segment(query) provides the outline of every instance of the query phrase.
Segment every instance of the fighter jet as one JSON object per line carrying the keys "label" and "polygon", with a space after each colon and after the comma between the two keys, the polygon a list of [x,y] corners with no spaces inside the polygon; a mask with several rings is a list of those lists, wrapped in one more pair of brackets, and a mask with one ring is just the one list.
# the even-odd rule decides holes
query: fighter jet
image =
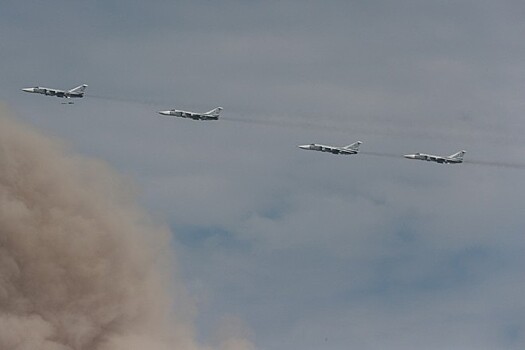
{"label": "fighter jet", "polygon": [[359,151],[359,146],[363,143],[360,141],[351,144],[347,146],[340,147],[334,146],[329,146],[318,144],[300,145],[299,148],[307,150],[319,151],[324,152],[328,152],[334,154],[348,155],[357,154]]}
{"label": "fighter jet", "polygon": [[32,93],[37,93],[49,96],[54,96],[62,98],[83,98],[86,87],[89,85],[84,84],[66,91],[62,90],[42,87],[24,88],[23,87],[22,91]]}
{"label": "fighter jet", "polygon": [[442,164],[458,164],[463,162],[463,157],[466,152],[467,151],[463,150],[456,153],[446,157],[440,156],[432,155],[421,153],[410,154],[404,155],[405,158],[410,159],[423,160],[436,162]]}
{"label": "fighter jet", "polygon": [[180,110],[175,109],[157,112],[162,115],[168,116],[172,116],[184,118],[189,118],[195,120],[218,120],[220,112],[224,109],[222,107],[218,107],[204,113],[198,113]]}

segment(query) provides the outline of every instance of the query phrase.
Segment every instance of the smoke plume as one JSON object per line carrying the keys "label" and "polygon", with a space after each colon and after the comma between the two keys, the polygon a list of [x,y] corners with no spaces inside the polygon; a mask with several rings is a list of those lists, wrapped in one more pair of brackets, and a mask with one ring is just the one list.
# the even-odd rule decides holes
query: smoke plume
{"label": "smoke plume", "polygon": [[[130,187],[102,162],[70,154],[62,145],[6,117],[6,112],[0,110],[0,350],[143,350],[204,349],[195,340],[191,319],[192,307],[181,286],[173,281],[169,230],[155,224],[135,205]],[[244,349],[253,347],[247,341]]]}

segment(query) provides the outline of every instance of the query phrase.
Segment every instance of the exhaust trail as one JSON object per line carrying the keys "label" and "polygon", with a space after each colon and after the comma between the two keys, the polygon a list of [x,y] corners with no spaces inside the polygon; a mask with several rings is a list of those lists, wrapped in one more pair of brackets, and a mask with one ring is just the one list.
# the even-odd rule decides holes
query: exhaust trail
{"label": "exhaust trail", "polygon": [[[138,105],[148,106],[152,106],[152,111],[156,112],[161,109],[170,109],[177,104],[174,104],[173,100],[168,101],[163,99],[157,98],[140,99],[136,98],[129,98],[118,96],[105,95],[89,94],[84,95],[88,98],[90,98],[121,103],[126,103]],[[212,108],[208,105],[186,105],[185,109],[186,108],[202,109],[203,112]]]}
{"label": "exhaust trail", "polygon": [[491,161],[473,160],[465,160],[464,163],[473,165],[482,166],[513,169],[524,170],[525,170],[525,163],[502,162]]}
{"label": "exhaust trail", "polygon": [[134,99],[107,95],[87,94],[85,94],[85,97],[90,98],[103,100],[115,102],[136,104],[150,106],[158,106],[163,104],[162,102],[153,100],[151,99]]}
{"label": "exhaust trail", "polygon": [[402,159],[402,155],[398,154],[382,152],[361,151],[360,151],[359,154],[374,156],[380,157],[391,158]]}
{"label": "exhaust trail", "polygon": [[258,125],[267,126],[281,127],[292,128],[298,128],[312,130],[323,129],[331,131],[337,130],[336,128],[331,126],[321,125],[310,122],[301,121],[281,120],[260,120],[240,118],[231,117],[225,116],[227,117],[221,117],[220,119],[225,121],[242,123]]}
{"label": "exhaust trail", "polygon": [[264,119],[242,118],[225,115],[220,120],[236,123],[241,123],[281,128],[288,128],[319,131],[324,131],[351,134],[360,137],[360,135],[373,136],[381,136],[391,138],[401,138],[447,140],[451,138],[461,140],[471,139],[475,140],[500,139],[499,135],[492,133],[487,134],[481,130],[464,132],[460,130],[454,129],[449,130],[443,129],[419,127],[416,125],[400,125],[391,122],[377,121],[367,121],[362,119],[348,120],[342,122],[338,124],[331,124],[323,122],[319,119],[315,121],[297,120],[283,118],[278,120],[274,119]]}
{"label": "exhaust trail", "polygon": [[[362,135],[377,136],[383,136],[391,138],[436,139],[444,140],[451,137],[459,139],[492,139],[500,141],[502,136],[497,134],[492,130],[485,130],[483,129],[463,131],[456,128],[451,128],[450,130],[419,127],[411,125],[406,125],[396,126],[396,124],[381,122],[366,122],[362,120],[357,120],[351,121],[351,125],[347,123],[337,125],[333,124],[321,123],[317,121],[295,120],[287,118],[279,119],[261,119],[234,117],[226,114],[225,116],[221,116],[220,120],[233,123],[239,123],[280,128],[298,129],[316,131],[325,131],[351,134],[358,138]],[[90,94],[86,97],[126,103],[132,103],[153,106],[160,106],[169,104],[159,101],[132,99],[102,95],[96,95]],[[473,165],[515,169],[525,169],[525,163],[502,162],[474,160],[475,161],[464,161],[464,163]],[[394,154],[386,152],[373,152],[361,151],[360,153],[366,155],[389,158],[402,158],[402,154]],[[505,139],[516,141],[522,138],[515,135],[510,135],[506,133]]]}
{"label": "exhaust trail", "polygon": [[[464,160],[462,164],[467,164],[479,166],[493,167],[502,168],[512,169],[525,170],[525,163],[501,162],[490,161],[474,160]],[[403,156],[400,154],[382,152],[360,151],[359,154],[381,157],[403,159]]]}
{"label": "exhaust trail", "polygon": [[[363,122],[363,120],[357,120],[351,121],[352,125],[346,124],[334,124],[320,123],[317,121],[295,120],[287,118],[278,119],[264,119],[244,118],[227,115],[228,111],[226,109],[225,114],[219,120],[234,123],[238,123],[272,127],[320,131],[324,131],[344,133],[351,133],[363,135],[396,137],[435,138],[441,138],[439,133],[422,130],[418,132],[411,132],[405,128],[397,127],[394,125],[385,125],[369,122]],[[160,100],[128,98],[108,95],[86,94],[85,96],[90,98],[116,102],[125,103],[129,103],[148,106],[154,106],[155,109],[170,108],[173,106],[173,102],[160,101]],[[204,110],[210,106],[202,106],[190,105],[189,108],[200,108]]]}
{"label": "exhaust trail", "polygon": [[[174,257],[170,244],[171,234],[166,226],[154,223],[143,210],[135,204],[133,191],[104,163],[72,154],[57,142],[43,136],[32,128],[13,121],[0,108],[0,349],[81,350],[210,350],[197,342],[193,325],[193,306],[181,282],[173,276]],[[222,349],[253,349],[253,345],[242,336],[233,335],[223,342],[237,346],[217,345]]]}
{"label": "exhaust trail", "polygon": [[[435,139],[442,140],[456,139],[461,140],[493,140],[500,141],[503,136],[508,141],[521,142],[521,133],[516,132],[510,135],[508,130],[496,132],[492,127],[478,125],[478,128],[468,127],[458,128],[457,122],[454,127],[446,128],[435,125],[427,126],[413,121],[388,119],[376,120],[370,120],[366,118],[358,118],[342,121],[337,124],[331,124],[324,122],[320,119],[310,120],[299,120],[279,115],[279,119],[247,118],[232,116],[241,114],[238,107],[237,111],[229,110],[233,106],[228,106],[219,120],[234,123],[239,123],[282,128],[325,131],[373,136],[383,136],[391,138]],[[87,93],[85,97],[123,103],[129,103],[154,107],[155,112],[161,109],[173,108],[176,104],[172,100],[128,98],[119,96],[105,95]],[[205,110],[209,109],[211,105],[186,105],[186,108],[192,108]],[[248,115],[258,114],[252,110]],[[265,115],[271,116],[273,114],[261,112]]]}
{"label": "exhaust trail", "polygon": [[285,128],[318,131],[323,131],[343,133],[356,135],[355,138],[359,135],[378,135],[383,136],[392,135],[397,136],[393,134],[387,131],[363,126],[361,122],[355,122],[354,125],[342,124],[338,125],[332,124],[323,124],[318,122],[310,121],[283,119],[279,120],[271,119],[260,120],[225,116],[220,118],[220,120],[237,123],[251,124],[256,125],[280,128]]}

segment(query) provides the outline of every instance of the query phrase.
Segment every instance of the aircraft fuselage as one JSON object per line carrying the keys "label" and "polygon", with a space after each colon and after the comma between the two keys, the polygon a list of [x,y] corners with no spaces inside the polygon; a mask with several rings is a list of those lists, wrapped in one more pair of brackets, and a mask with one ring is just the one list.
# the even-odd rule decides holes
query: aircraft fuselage
{"label": "aircraft fuselage", "polygon": [[463,162],[463,158],[445,157],[427,154],[420,153],[416,153],[414,154],[410,154],[404,155],[405,158],[410,159],[429,161],[435,162],[441,164],[458,164]]}
{"label": "aircraft fuselage", "polygon": [[300,148],[306,150],[310,150],[330,153],[340,155],[350,155],[359,153],[357,149],[352,149],[343,147],[339,147],[329,146],[318,144],[310,144],[308,145],[303,145],[297,146]]}
{"label": "aircraft fuselage", "polygon": [[30,93],[35,93],[42,94],[48,96],[53,96],[61,98],[81,98],[84,96],[84,92],[68,91],[61,90],[42,87],[34,87],[32,88],[23,88],[22,91]]}
{"label": "aircraft fuselage", "polygon": [[158,113],[162,115],[182,118],[186,118],[196,120],[217,120],[219,119],[219,115],[204,114],[191,112],[180,110],[168,110],[166,111],[159,111]]}

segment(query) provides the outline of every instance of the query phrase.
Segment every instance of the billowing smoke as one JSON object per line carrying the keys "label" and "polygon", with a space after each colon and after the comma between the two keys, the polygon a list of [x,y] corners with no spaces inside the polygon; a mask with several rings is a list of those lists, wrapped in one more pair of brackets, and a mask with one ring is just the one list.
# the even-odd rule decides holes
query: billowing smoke
{"label": "billowing smoke", "polygon": [[[6,112],[0,111],[0,350],[145,350],[204,349],[195,340],[191,319],[193,308],[183,289],[173,278],[169,230],[154,224],[134,203],[131,187],[103,163],[71,154],[61,145],[26,126],[7,118]],[[223,344],[236,344],[231,348],[252,349],[250,342],[234,338],[224,340]]]}

